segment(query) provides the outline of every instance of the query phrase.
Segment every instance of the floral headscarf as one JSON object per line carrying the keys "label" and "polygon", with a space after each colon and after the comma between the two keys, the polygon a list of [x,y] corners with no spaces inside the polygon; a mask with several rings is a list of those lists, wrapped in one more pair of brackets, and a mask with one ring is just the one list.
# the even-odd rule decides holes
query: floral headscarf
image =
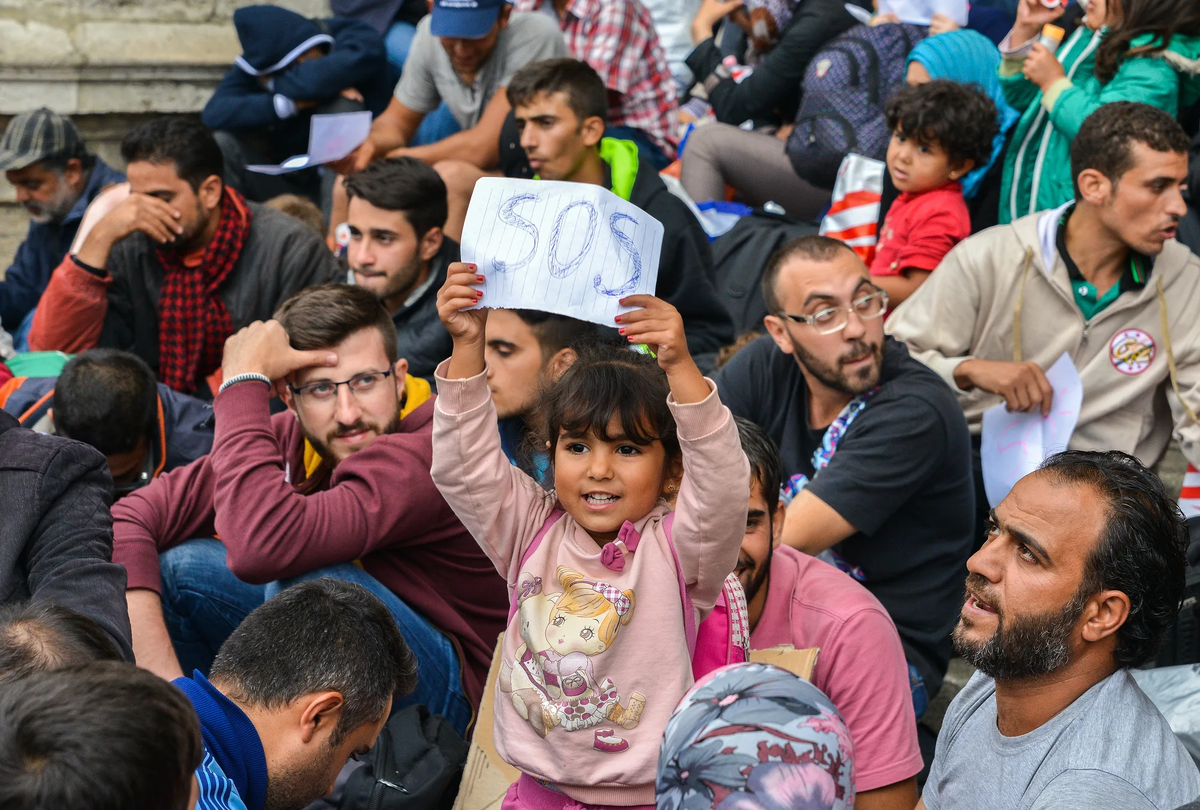
{"label": "floral headscarf", "polygon": [[656,787],[657,810],[850,810],[855,797],[853,745],[847,728],[832,702],[812,684],[780,668],[764,664],[744,663],[721,668],[702,679],[683,699],[668,721],[660,754]]}

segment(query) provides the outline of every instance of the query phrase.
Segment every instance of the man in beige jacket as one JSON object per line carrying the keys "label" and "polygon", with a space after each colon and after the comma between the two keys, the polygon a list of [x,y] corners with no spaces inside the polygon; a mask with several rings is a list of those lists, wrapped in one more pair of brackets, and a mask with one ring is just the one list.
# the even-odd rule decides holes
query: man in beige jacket
{"label": "man in beige jacket", "polygon": [[1072,145],[1071,160],[1076,183],[1076,202],[987,230],[955,247],[914,295],[897,309],[886,328],[957,391],[975,442],[977,509],[987,511],[977,451],[983,411],[1003,401],[1010,410],[1050,412],[1054,394],[1043,372],[1067,351],[1083,383],[1082,409],[1069,448],[1125,451],[1151,466],[1160,458],[1174,431],[1189,461],[1200,462],[1200,285],[1200,259],[1173,238],[1186,206],[1181,193],[1187,174],[1189,140],[1174,118],[1145,104],[1122,102],[1104,105],[1087,119]]}

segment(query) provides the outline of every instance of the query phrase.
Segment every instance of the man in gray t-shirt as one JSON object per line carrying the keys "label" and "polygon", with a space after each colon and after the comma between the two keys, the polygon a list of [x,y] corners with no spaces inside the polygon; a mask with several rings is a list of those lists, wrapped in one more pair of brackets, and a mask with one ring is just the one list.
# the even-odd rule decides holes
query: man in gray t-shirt
{"label": "man in gray t-shirt", "polygon": [[1125,453],[1070,451],[1050,457],[1039,470],[1021,479],[992,513],[988,540],[968,562],[966,597],[954,635],[955,649],[979,670],[948,708],[919,810],[1094,810],[1171,810],[1200,796],[1200,772],[1165,720],[1127,672],[1153,655],[1166,628],[1174,619],[1183,596],[1187,531],[1182,516],[1156,476]]}
{"label": "man in gray t-shirt", "polygon": [[924,800],[927,810],[980,808],[1080,810],[1107,808],[1126,810],[1170,810],[1200,795],[1200,776],[1193,761],[1156,708],[1124,668],[1096,684],[1050,720],[1026,734],[1005,737],[997,727],[996,682],[977,672],[951,705],[945,717],[934,762],[925,789]]}
{"label": "man in gray t-shirt", "polygon": [[[436,0],[432,11],[419,24],[391,104],[374,122],[368,140],[335,168],[343,174],[361,170],[372,161],[387,156],[410,156],[432,165],[445,161],[464,161],[484,171],[498,164],[500,131],[510,109],[504,89],[515,72],[528,63],[568,55],[563,36],[553,21],[540,14],[514,14],[507,0]],[[444,102],[461,130],[434,143],[409,146],[423,119]]]}

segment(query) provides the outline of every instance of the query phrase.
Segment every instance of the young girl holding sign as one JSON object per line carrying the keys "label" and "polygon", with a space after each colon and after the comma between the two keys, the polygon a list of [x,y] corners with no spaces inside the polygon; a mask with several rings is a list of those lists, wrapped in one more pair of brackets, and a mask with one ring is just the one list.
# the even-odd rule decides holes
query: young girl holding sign
{"label": "young girl holding sign", "polygon": [[696,623],[711,610],[737,558],[745,526],[750,471],[731,415],[688,354],[682,319],[672,306],[652,296],[632,296],[621,303],[640,308],[617,317],[620,332],[633,344],[650,344],[658,359],[617,346],[581,349],[578,361],[546,390],[543,401],[554,491],[548,492],[510,463],[502,451],[484,363],[486,309],[468,309],[486,299],[474,265],[456,263],[438,295],[438,314],[453,339],[453,355],[438,368],[432,476],[442,494],[506,579],[512,596],[496,699],[495,740],[498,754],[525,774],[508,792],[503,807],[548,810],[578,805],[653,806],[659,742],[669,715],[693,682],[691,662]]}

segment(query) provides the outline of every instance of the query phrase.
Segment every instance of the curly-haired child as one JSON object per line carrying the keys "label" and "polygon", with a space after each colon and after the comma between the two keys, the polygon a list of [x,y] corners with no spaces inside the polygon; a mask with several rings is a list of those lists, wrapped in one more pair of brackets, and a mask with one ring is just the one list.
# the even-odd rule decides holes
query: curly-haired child
{"label": "curly-haired child", "polygon": [[874,283],[888,293],[889,303],[898,304],[910,296],[955,245],[971,233],[971,223],[960,180],[977,166],[989,162],[999,124],[995,103],[981,89],[947,80],[935,80],[901,89],[887,104],[886,115],[892,135],[887,154],[887,167],[899,196],[889,209],[879,234],[875,257],[870,268]]}
{"label": "curly-haired child", "polygon": [[439,395],[435,408],[432,477],[444,497],[508,582],[512,603],[502,646],[494,734],[498,754],[524,774],[504,799],[503,810],[654,806],[658,744],[671,711],[693,683],[692,659],[698,622],[710,613],[738,556],[745,527],[750,469],[733,418],[689,355],[681,316],[672,306],[652,296],[630,296],[621,303],[636,308],[617,317],[619,332],[632,343],[652,345],[653,357],[616,344],[580,348],[577,361],[542,393],[543,431],[554,489],[549,492],[507,460],[502,449],[483,359],[487,310],[470,309],[482,300],[484,279],[470,264],[453,263],[438,297],[438,313],[453,340],[453,355],[436,369]]}

